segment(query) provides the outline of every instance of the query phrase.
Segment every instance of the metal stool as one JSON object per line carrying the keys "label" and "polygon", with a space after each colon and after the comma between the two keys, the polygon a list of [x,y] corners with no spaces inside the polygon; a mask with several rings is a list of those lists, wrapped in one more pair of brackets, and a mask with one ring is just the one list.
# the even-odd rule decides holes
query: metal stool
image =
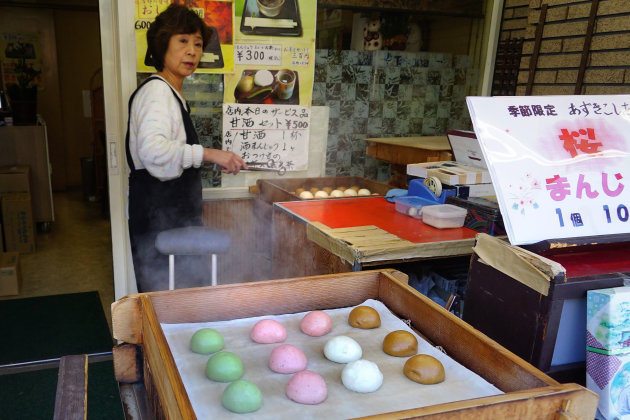
{"label": "metal stool", "polygon": [[200,226],[188,226],[190,227],[176,228],[160,232],[157,236],[155,243],[157,250],[163,254],[169,255],[169,291],[174,289],[174,274],[175,255],[203,255],[212,254],[212,286],[217,285],[217,254],[226,252],[230,246],[230,238],[227,233],[221,230]]}

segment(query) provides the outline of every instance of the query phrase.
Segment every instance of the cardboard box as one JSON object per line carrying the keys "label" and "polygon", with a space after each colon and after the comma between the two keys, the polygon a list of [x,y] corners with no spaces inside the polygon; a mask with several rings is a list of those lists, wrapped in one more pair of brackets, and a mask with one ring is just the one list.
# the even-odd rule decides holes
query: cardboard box
{"label": "cardboard box", "polygon": [[600,396],[598,406],[600,412],[605,419],[626,418],[630,413],[630,286],[587,291],[587,352],[586,356],[587,370],[587,387]]}
{"label": "cardboard box", "polygon": [[485,162],[483,156],[479,143],[473,132],[456,130],[448,130],[447,136],[453,150],[455,161],[428,162],[411,164],[407,165],[407,175],[425,178],[433,176],[437,178],[443,183],[449,185],[466,185],[489,184],[485,190],[487,192],[492,190],[492,181]]}
{"label": "cardboard box", "polygon": [[35,232],[30,194],[18,193],[3,194],[1,199],[2,215],[2,221],[6,251],[16,251],[22,254],[31,253],[35,251]]}
{"label": "cardboard box", "polygon": [[0,167],[0,194],[11,193],[30,193],[30,170],[28,166],[6,166],[4,167]]}
{"label": "cardboard box", "polygon": [[16,252],[0,253],[0,296],[13,295],[19,294],[19,283],[20,279],[19,272],[19,254]]}

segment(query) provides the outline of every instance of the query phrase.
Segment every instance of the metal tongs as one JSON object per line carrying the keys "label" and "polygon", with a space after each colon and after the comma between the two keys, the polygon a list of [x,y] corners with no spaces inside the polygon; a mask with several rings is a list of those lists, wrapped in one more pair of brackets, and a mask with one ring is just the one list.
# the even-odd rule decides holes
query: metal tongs
{"label": "metal tongs", "polygon": [[270,159],[266,162],[245,162],[248,167],[247,171],[248,170],[254,171],[275,172],[280,176],[284,175],[286,172],[286,167],[275,168],[275,161],[272,159]]}

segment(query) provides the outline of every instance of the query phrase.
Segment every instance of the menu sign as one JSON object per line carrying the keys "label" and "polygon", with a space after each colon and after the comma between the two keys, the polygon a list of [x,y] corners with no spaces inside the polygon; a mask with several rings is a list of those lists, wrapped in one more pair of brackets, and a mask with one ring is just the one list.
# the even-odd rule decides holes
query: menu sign
{"label": "menu sign", "polygon": [[254,167],[276,170],[280,173],[307,169],[310,114],[310,108],[306,107],[281,105],[267,106],[257,105],[223,104],[223,149],[233,152],[240,156],[250,165]]}
{"label": "menu sign", "polygon": [[548,239],[630,233],[630,187],[625,185],[630,178],[630,95],[594,96],[468,97],[467,101],[475,129],[491,175],[510,242],[514,244],[529,244]]}
{"label": "menu sign", "polygon": [[310,106],[312,95],[315,55],[316,0],[235,0],[235,73],[225,76],[224,102],[229,103],[272,105],[272,104]]}

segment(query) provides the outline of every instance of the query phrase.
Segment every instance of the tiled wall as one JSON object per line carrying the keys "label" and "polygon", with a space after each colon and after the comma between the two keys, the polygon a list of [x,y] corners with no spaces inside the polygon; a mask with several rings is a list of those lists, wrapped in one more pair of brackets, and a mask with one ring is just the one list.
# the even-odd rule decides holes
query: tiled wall
{"label": "tiled wall", "polygon": [[370,137],[399,137],[429,135],[443,135],[447,129],[470,129],[471,125],[465,102],[467,87],[476,83],[476,72],[470,68],[468,56],[430,53],[410,53],[390,51],[353,51],[317,50],[314,82],[313,105],[327,105],[330,109],[326,172],[328,176],[346,175],[363,176],[373,179],[387,180],[389,176],[388,166],[367,156],[365,150],[367,143],[362,139]]}
{"label": "tiled wall", "polygon": [[[365,151],[367,144],[363,139],[370,137],[396,137],[430,135],[443,135],[447,129],[472,129],[465,101],[467,89],[476,84],[477,70],[471,69],[468,57],[460,55],[429,53],[414,53],[379,51],[354,51],[316,50],[313,106],[329,106],[330,114],[326,164],[326,176],[350,175],[385,181],[389,176],[389,166],[366,155]],[[193,119],[202,144],[211,147],[220,148],[223,84],[222,75],[197,74],[184,84],[184,93],[194,111]],[[220,174],[207,167],[203,172],[204,187],[220,186]]]}

